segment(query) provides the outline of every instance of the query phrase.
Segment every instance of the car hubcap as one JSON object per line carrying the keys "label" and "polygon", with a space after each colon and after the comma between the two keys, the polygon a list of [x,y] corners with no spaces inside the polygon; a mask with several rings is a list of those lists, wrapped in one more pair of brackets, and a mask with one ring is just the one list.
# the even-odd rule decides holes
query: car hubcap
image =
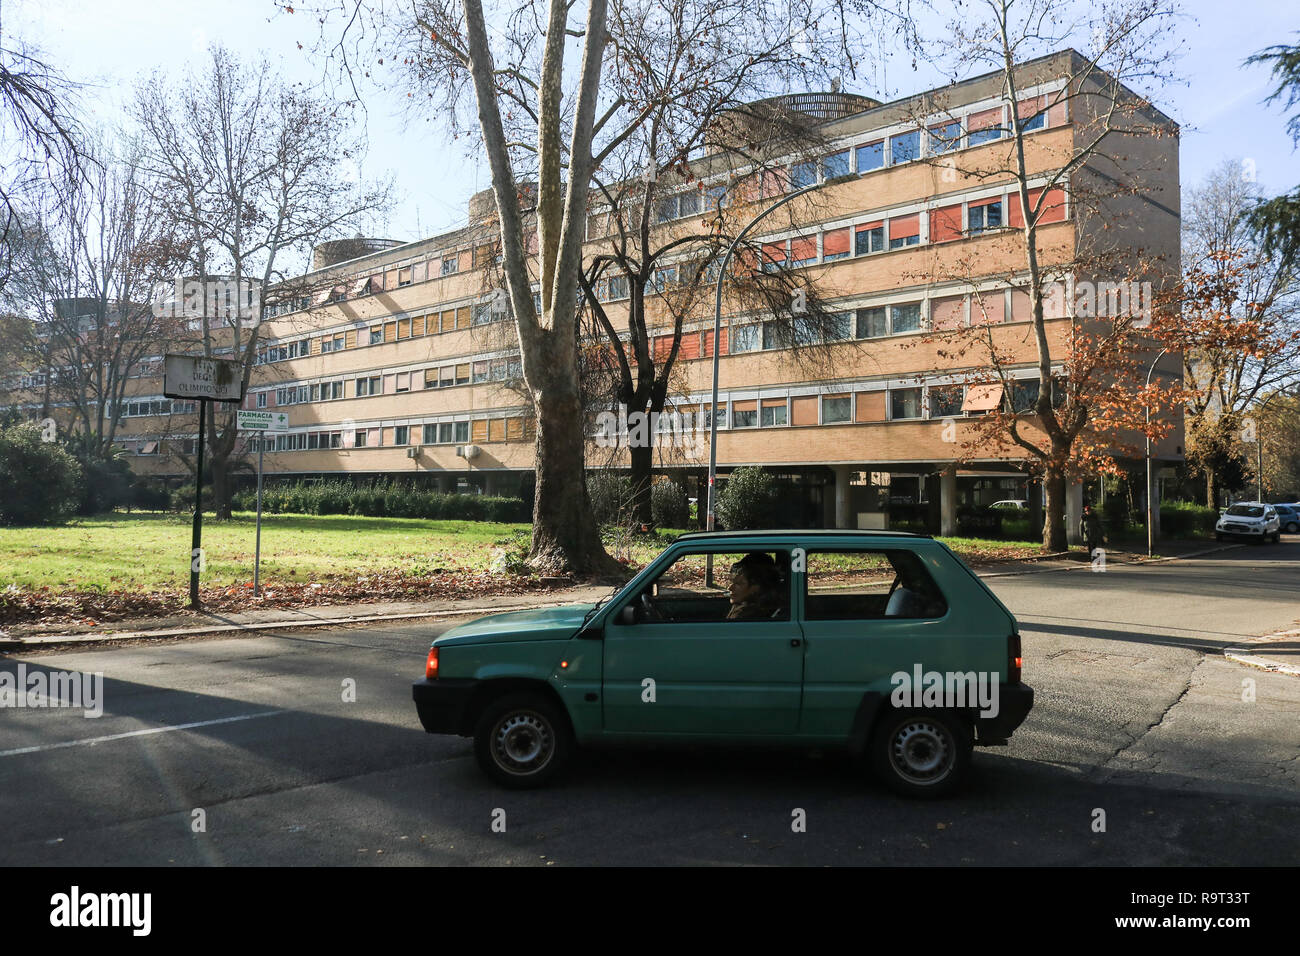
{"label": "car hubcap", "polygon": [[554,740],[550,727],[540,716],[532,712],[518,712],[506,716],[497,724],[493,736],[493,754],[496,762],[503,770],[518,774],[529,774],[538,772],[548,763],[553,752]]}
{"label": "car hubcap", "polygon": [[932,723],[916,721],[900,726],[892,739],[890,756],[895,770],[899,775],[913,783],[932,784],[944,779],[950,772],[955,753],[952,741],[945,729]]}

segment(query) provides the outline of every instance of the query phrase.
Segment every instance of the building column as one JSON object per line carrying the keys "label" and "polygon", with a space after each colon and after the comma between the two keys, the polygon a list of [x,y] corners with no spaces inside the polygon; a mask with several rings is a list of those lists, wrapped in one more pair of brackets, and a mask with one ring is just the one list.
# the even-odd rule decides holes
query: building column
{"label": "building column", "polygon": [[850,511],[850,485],[851,467],[846,465],[831,466],[835,477],[834,502],[834,528],[853,528],[852,518]]}
{"label": "building column", "polygon": [[958,533],[957,510],[957,489],[955,469],[946,469],[940,473],[940,536],[954,536]]}
{"label": "building column", "polygon": [[1080,524],[1082,515],[1083,493],[1083,486],[1081,482],[1069,482],[1066,488],[1065,515],[1067,544],[1072,545],[1084,544],[1080,531]]}
{"label": "building column", "polygon": [[495,496],[497,492],[497,476],[495,472],[491,471],[484,472],[484,494],[487,496]]}

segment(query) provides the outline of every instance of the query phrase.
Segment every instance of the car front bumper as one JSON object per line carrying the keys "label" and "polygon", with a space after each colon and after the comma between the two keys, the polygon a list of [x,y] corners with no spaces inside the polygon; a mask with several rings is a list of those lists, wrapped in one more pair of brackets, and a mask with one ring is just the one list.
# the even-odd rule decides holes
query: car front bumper
{"label": "car front bumper", "polygon": [[428,733],[468,736],[473,730],[465,724],[470,701],[481,681],[469,679],[437,678],[414,682],[412,692],[421,724]]}

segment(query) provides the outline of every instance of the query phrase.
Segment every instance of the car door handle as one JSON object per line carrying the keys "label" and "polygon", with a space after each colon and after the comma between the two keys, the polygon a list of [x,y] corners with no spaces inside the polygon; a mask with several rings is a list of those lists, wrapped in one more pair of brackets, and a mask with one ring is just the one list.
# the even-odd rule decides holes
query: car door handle
{"label": "car door handle", "polygon": [[799,647],[801,644],[801,640],[797,638],[791,639],[790,644],[791,647]]}

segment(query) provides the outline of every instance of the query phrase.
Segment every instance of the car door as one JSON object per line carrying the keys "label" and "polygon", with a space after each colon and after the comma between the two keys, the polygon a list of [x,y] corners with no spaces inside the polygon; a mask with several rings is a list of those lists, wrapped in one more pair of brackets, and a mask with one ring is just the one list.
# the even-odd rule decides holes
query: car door
{"label": "car door", "polygon": [[[627,598],[611,616],[604,635],[603,716],[606,732],[651,735],[754,736],[794,734],[800,726],[804,638],[792,611],[788,552],[764,552],[785,568],[777,587],[769,594],[771,613],[742,619],[727,619],[731,605],[728,587],[731,563],[743,556],[733,551],[697,550],[681,553],[650,585]],[[712,556],[716,582],[708,583],[708,557]]]}

